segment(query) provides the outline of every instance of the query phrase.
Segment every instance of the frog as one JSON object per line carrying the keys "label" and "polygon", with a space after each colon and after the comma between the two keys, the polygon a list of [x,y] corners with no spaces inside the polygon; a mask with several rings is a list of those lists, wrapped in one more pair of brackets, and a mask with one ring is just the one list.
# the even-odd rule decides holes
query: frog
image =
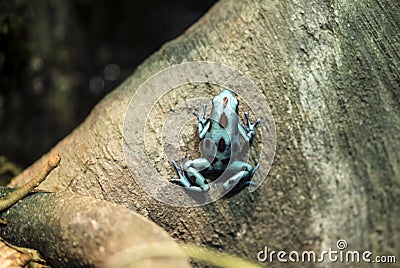
{"label": "frog", "polygon": [[[246,120],[246,126],[242,123],[239,117],[239,102],[235,94],[229,89],[224,89],[212,99],[212,107],[210,115],[206,117],[207,107],[204,103],[201,115],[195,110],[191,111],[197,118],[198,123],[197,134],[200,140],[199,147],[201,154],[200,158],[186,161],[180,168],[175,161],[171,162],[179,178],[171,179],[170,182],[184,187],[184,189],[195,192],[207,192],[211,189],[208,180],[214,181],[222,176],[223,188],[227,192],[237,187],[240,189],[250,185],[254,185],[251,179],[259,167],[259,162],[254,167],[243,160],[243,156],[247,154],[249,149],[256,134],[256,127],[261,122],[260,117],[252,124],[248,111],[244,113]],[[241,145],[241,138],[244,142]]]}

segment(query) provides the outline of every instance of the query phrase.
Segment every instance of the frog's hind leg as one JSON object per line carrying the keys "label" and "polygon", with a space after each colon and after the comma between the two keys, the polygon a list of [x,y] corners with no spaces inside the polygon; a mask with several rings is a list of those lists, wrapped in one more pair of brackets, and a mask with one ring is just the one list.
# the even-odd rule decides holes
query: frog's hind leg
{"label": "frog's hind leg", "polygon": [[[179,184],[189,190],[197,192],[206,192],[209,190],[209,186],[206,182],[205,178],[203,176],[200,172],[200,170],[203,170],[210,166],[210,162],[205,158],[198,158],[200,159],[186,161],[183,166],[183,170],[182,172],[174,161],[172,163],[180,179],[175,179],[169,180],[173,183]],[[194,177],[194,186],[186,176],[186,174],[189,178]]]}
{"label": "frog's hind leg", "polygon": [[[253,184],[253,182],[249,180],[254,174],[260,165],[258,164],[253,168],[251,165],[241,161],[236,160],[231,163],[228,167],[229,170],[238,170],[238,172],[231,176],[223,185],[224,189],[226,190],[230,190],[235,187],[242,188],[246,186],[249,186]],[[243,181],[243,184],[238,182]]]}

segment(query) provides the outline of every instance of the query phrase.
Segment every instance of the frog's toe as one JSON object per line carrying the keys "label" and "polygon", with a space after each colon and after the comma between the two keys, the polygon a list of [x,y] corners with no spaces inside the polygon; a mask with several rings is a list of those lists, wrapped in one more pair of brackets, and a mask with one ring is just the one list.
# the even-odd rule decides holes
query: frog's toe
{"label": "frog's toe", "polygon": [[246,186],[250,187],[251,186],[255,187],[258,185],[256,183],[251,180],[247,180],[249,181],[244,182],[242,187],[248,187]]}
{"label": "frog's toe", "polygon": [[199,192],[208,192],[210,188],[211,187],[207,184],[205,184],[201,186],[191,186],[188,188],[187,189],[192,191]]}
{"label": "frog's toe", "polygon": [[186,187],[190,187],[191,186],[189,182],[187,180],[181,179],[171,179],[170,182],[176,184],[180,186],[182,186],[186,188]]}
{"label": "frog's toe", "polygon": [[196,186],[192,185],[188,182],[184,180],[176,179],[171,179],[170,182],[184,187],[185,190],[188,190],[194,192],[208,192],[210,188],[208,184],[205,184],[201,186]]}
{"label": "frog's toe", "polygon": [[259,162],[251,171],[250,176],[253,176],[258,169],[259,167]]}
{"label": "frog's toe", "polygon": [[254,128],[261,123],[261,119],[260,118],[256,118],[258,119],[252,124],[252,129],[256,129]]}

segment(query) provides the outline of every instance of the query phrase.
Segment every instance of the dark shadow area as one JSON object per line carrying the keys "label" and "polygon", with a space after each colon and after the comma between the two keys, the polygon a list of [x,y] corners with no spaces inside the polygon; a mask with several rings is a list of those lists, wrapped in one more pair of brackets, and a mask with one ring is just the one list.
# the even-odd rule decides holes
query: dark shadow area
{"label": "dark shadow area", "polygon": [[0,153],[19,166],[24,167],[30,164],[48,150],[59,140],[70,132],[85,118],[96,103],[106,94],[127,78],[142,61],[167,41],[176,37],[201,17],[216,1],[212,0],[187,0],[163,1],[159,0],[139,1],[125,1],[121,0],[107,1],[82,0],[66,1],[37,0],[33,1],[0,1]]}

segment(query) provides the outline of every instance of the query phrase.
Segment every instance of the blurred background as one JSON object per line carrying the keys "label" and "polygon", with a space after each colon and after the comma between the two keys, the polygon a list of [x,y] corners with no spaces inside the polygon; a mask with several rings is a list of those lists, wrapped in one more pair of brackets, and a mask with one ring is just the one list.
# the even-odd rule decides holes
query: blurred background
{"label": "blurred background", "polygon": [[212,0],[151,0],[141,1],[115,0],[111,1],[79,0],[0,0],[0,184],[5,184],[8,180],[22,169],[32,163],[82,122],[96,103],[106,94],[122,82],[147,57],[159,48],[163,43],[176,37],[201,17],[216,1]]}

